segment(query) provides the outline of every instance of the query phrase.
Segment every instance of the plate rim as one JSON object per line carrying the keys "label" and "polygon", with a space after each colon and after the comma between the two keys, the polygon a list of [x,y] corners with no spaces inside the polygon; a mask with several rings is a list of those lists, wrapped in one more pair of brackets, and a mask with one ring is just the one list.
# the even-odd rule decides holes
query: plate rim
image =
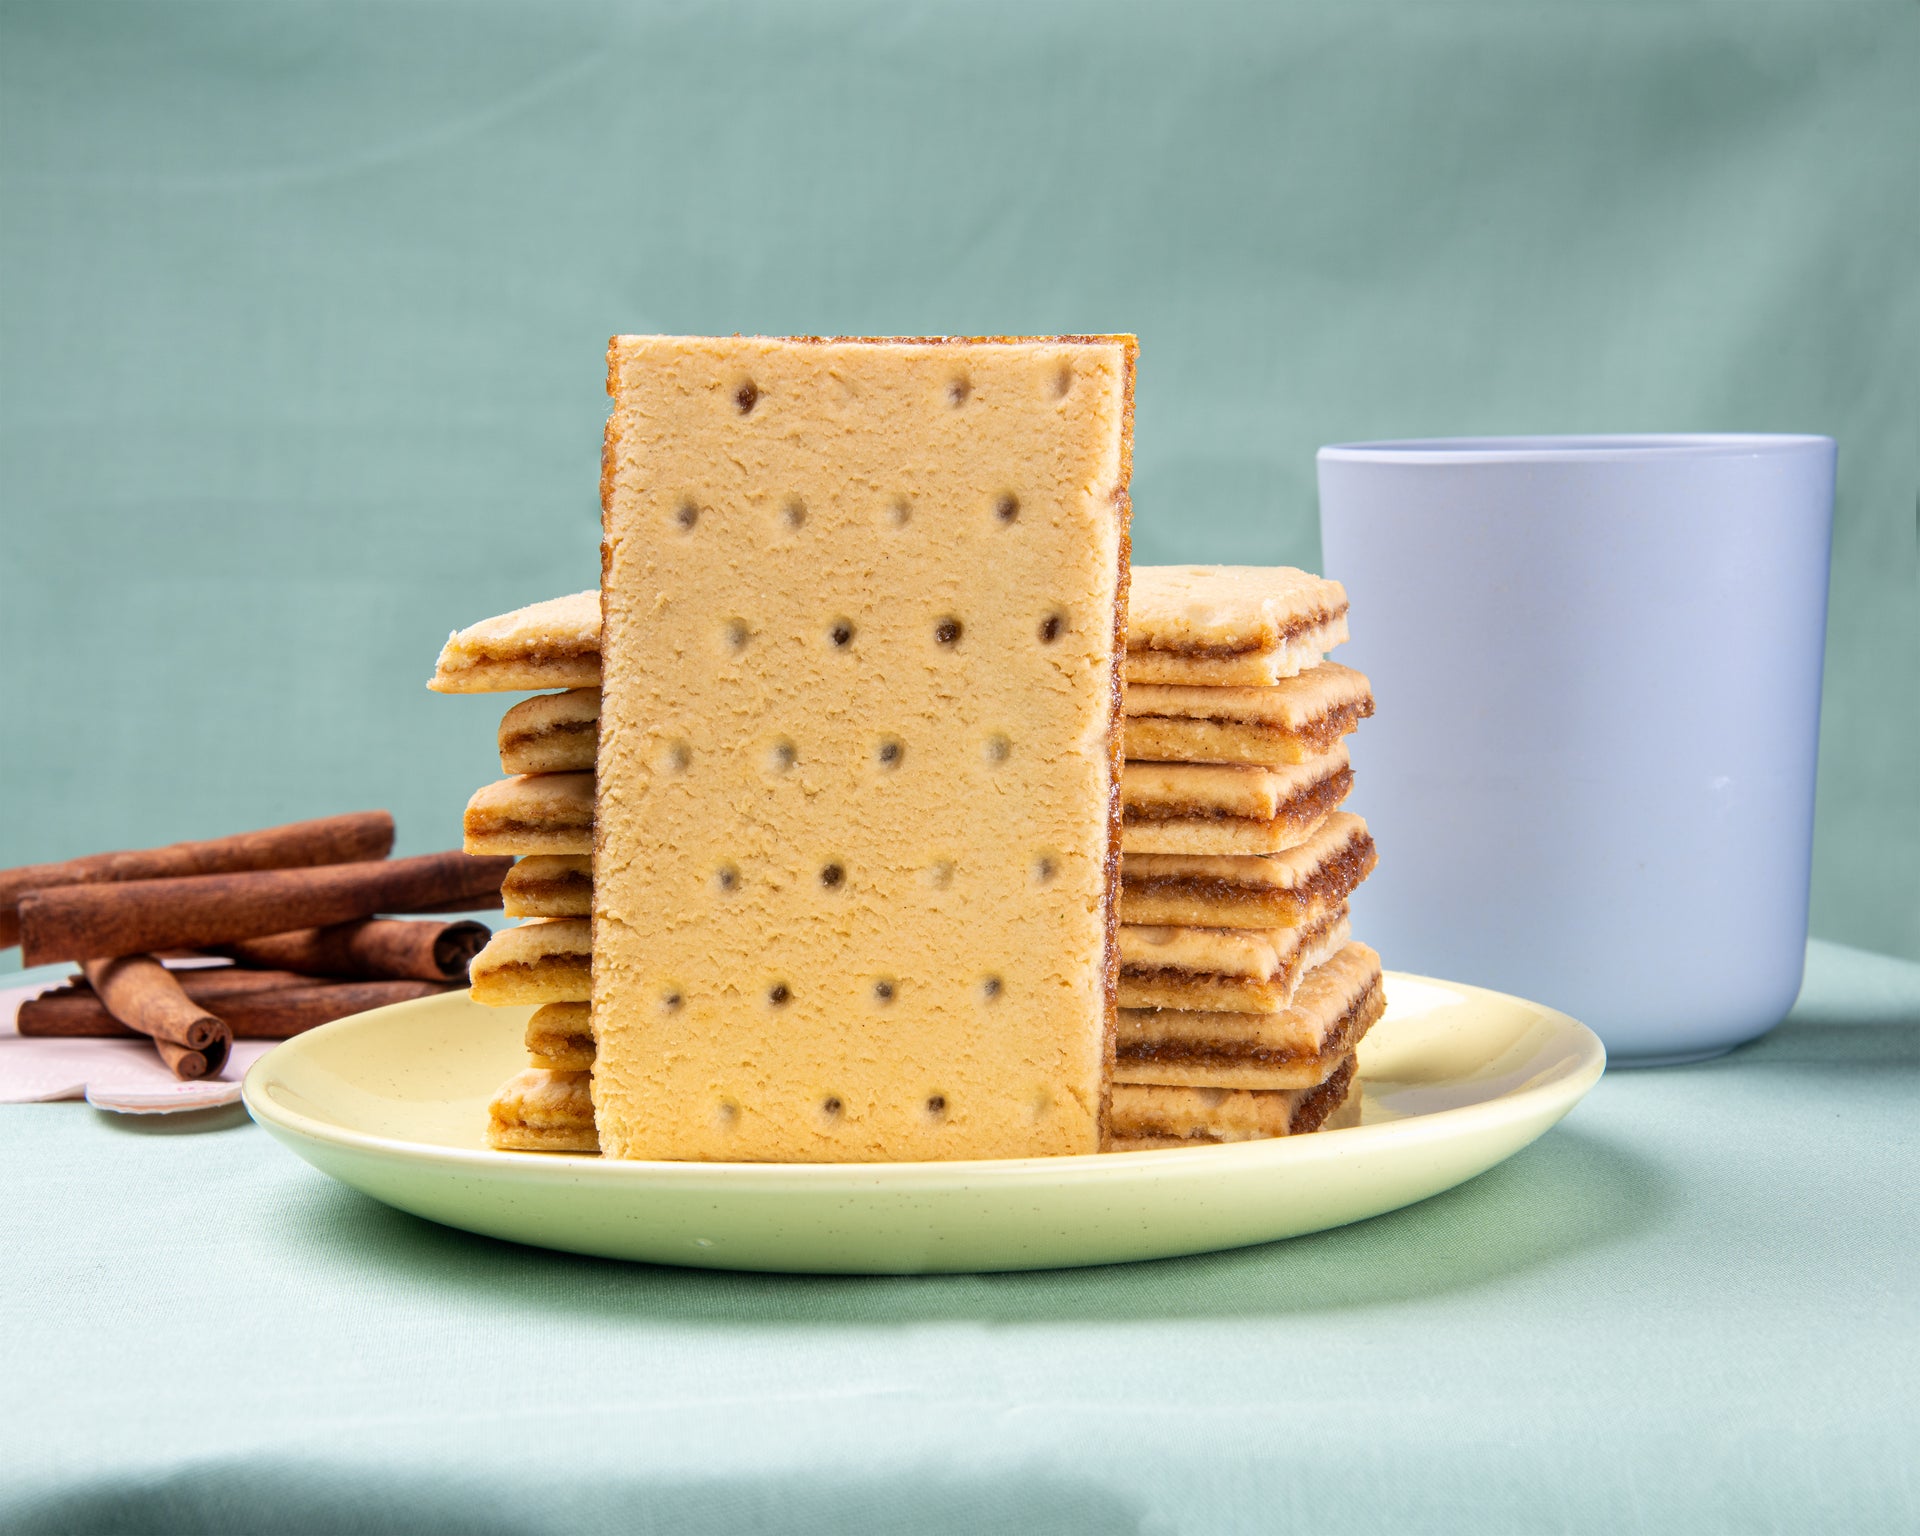
{"label": "plate rim", "polygon": [[470,1172],[513,1172],[540,1181],[592,1181],[637,1187],[653,1182],[734,1187],[759,1181],[773,1187],[841,1187],[863,1179],[882,1187],[926,1189],[943,1185],[1053,1183],[1064,1177],[1098,1180],[1130,1178],[1149,1166],[1213,1173],[1282,1156],[1315,1161],[1395,1143],[1443,1139],[1464,1119],[1502,1124],[1526,1120],[1550,1105],[1569,1113],[1597,1084],[1607,1065],[1606,1047],[1594,1031],[1561,1010],[1493,989],[1413,973],[1386,971],[1388,984],[1397,978],[1530,1007],[1570,1034],[1578,1049],[1564,1066],[1544,1079],[1482,1101],[1381,1122],[1302,1135],[1172,1148],[1028,1158],[857,1162],[783,1162],[609,1159],[597,1154],[520,1152],[409,1141],[316,1119],[271,1100],[265,1084],[279,1050],[382,1013],[443,1004],[455,992],[401,1002],[324,1024],[282,1042],[256,1060],[243,1077],[241,1097],[249,1116],[265,1130],[351,1152]]}

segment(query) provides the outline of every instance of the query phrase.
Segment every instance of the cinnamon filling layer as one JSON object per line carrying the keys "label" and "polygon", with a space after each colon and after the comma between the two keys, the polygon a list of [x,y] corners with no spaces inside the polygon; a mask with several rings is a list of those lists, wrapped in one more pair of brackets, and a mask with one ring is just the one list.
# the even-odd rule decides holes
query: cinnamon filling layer
{"label": "cinnamon filling layer", "polygon": [[1121,975],[1129,980],[1172,984],[1229,987],[1282,983],[1299,968],[1301,960],[1313,952],[1343,915],[1343,909],[1330,908],[1302,926],[1295,947],[1277,968],[1266,974],[1204,972],[1168,966],[1150,967],[1127,964],[1122,966]]}
{"label": "cinnamon filling layer", "polygon": [[539,1133],[552,1133],[591,1129],[593,1124],[590,1113],[571,1112],[565,1109],[531,1114],[518,1110],[498,1115],[496,1123],[503,1129]]}
{"label": "cinnamon filling layer", "polygon": [[561,739],[570,739],[598,735],[598,717],[592,719],[575,721],[559,721],[543,725],[539,729],[503,734],[500,745],[504,750]]}
{"label": "cinnamon filling layer", "polygon": [[1266,740],[1302,743],[1315,754],[1325,752],[1357,728],[1359,721],[1372,712],[1369,700],[1365,710],[1359,701],[1341,706],[1294,726],[1258,721],[1243,721],[1224,717],[1147,715],[1127,716],[1129,722],[1152,722],[1179,725],[1205,724],[1233,728]]}
{"label": "cinnamon filling layer", "polygon": [[515,961],[488,965],[475,972],[476,979],[483,978],[486,982],[529,981],[547,983],[559,980],[591,980],[591,956],[578,954],[554,954],[531,961]]}
{"label": "cinnamon filling layer", "polygon": [[1307,1094],[1296,1107],[1290,1128],[1290,1134],[1304,1134],[1316,1131],[1346,1098],[1356,1072],[1355,1062],[1350,1058],[1324,1083]]}
{"label": "cinnamon filling layer", "polygon": [[557,832],[591,832],[593,825],[592,816],[556,815],[534,818],[469,811],[464,825],[468,836],[481,837],[496,835],[539,835]]}
{"label": "cinnamon filling layer", "polygon": [[1317,1053],[1279,1051],[1257,1046],[1240,1046],[1228,1041],[1208,1044],[1170,1043],[1139,1046],[1121,1045],[1118,1060],[1175,1065],[1238,1067],[1250,1065],[1288,1065],[1342,1055],[1350,1051],[1384,1009],[1384,996],[1381,982],[1377,978],[1345,1009]]}
{"label": "cinnamon filling layer", "polygon": [[[1345,1098],[1355,1075],[1355,1061],[1348,1057],[1325,1082],[1304,1094],[1295,1105],[1289,1121],[1287,1134],[1304,1134],[1317,1130]],[[1224,1140],[1218,1133],[1204,1126],[1181,1130],[1143,1125],[1125,1132],[1126,1138],[1135,1140],[1157,1137],[1200,1144],[1215,1144]],[[1270,1139],[1262,1136],[1249,1139]]]}
{"label": "cinnamon filling layer", "polygon": [[523,877],[512,880],[512,894],[524,898],[550,898],[585,895],[590,897],[594,888],[590,874],[568,873],[562,875],[539,878]]}
{"label": "cinnamon filling layer", "polygon": [[1197,659],[1224,659],[1269,651],[1289,643],[1339,618],[1346,610],[1322,610],[1290,620],[1272,640],[1259,639],[1229,644],[1205,646],[1145,643],[1129,640],[1128,649],[1135,652],[1155,652]]}
{"label": "cinnamon filling layer", "polygon": [[1276,987],[1282,984],[1295,965],[1290,964],[1268,975],[1205,973],[1171,967],[1146,968],[1123,966],[1121,974],[1127,981],[1181,986],[1190,988],[1249,989],[1255,987]]}
{"label": "cinnamon filling layer", "polygon": [[1336,808],[1350,791],[1353,778],[1351,767],[1343,767],[1326,778],[1291,797],[1280,806],[1272,818],[1251,818],[1204,804],[1175,802],[1144,807],[1128,807],[1124,814],[1128,826],[1175,820],[1198,820],[1242,822],[1252,826],[1266,826],[1272,821],[1304,819],[1325,814]]}
{"label": "cinnamon filling layer", "polygon": [[538,665],[568,663],[580,661],[600,662],[600,651],[598,647],[575,646],[556,649],[514,647],[479,652],[472,657],[472,661],[486,663],[530,663]]}
{"label": "cinnamon filling layer", "polygon": [[[596,1058],[597,1050],[595,1038],[591,1035],[530,1036],[527,1042],[528,1049],[540,1055],[552,1058],[563,1058],[570,1062],[590,1063]],[[577,1066],[574,1070],[585,1069]]]}
{"label": "cinnamon filling layer", "polygon": [[1177,876],[1142,879],[1122,876],[1127,892],[1214,901],[1237,900],[1260,901],[1283,895],[1307,905],[1338,900],[1356,888],[1373,866],[1376,851],[1370,834],[1361,833],[1337,854],[1326,859],[1307,878],[1284,890],[1267,884],[1234,882],[1223,879]]}

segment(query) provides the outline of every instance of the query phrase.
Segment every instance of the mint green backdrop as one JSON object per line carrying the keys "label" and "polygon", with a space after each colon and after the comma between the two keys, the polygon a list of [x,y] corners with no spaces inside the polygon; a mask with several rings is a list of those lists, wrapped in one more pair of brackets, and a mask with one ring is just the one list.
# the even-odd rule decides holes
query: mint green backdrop
{"label": "mint green backdrop", "polygon": [[[0,14],[0,865],[383,803],[398,814],[403,852],[453,844],[465,795],[489,776],[497,700],[432,697],[421,686],[449,628],[595,580],[603,344],[609,332],[1139,332],[1136,557],[1315,564],[1315,445],[1386,434],[1744,429],[1830,432],[1842,446],[1814,902],[1816,932],[1920,956],[1920,616],[1915,554],[1920,418],[1920,8],[1911,4],[1108,4],[454,5],[12,5]],[[1622,757],[1659,750],[1657,719]]]}

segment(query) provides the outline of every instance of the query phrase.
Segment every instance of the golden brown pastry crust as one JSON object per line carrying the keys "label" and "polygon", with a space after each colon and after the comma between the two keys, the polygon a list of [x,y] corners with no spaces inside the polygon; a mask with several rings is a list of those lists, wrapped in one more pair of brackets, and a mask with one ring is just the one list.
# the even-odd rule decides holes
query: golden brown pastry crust
{"label": "golden brown pastry crust", "polygon": [[545,919],[498,930],[468,968],[472,1000],[487,1006],[512,1006],[590,1000],[592,995],[592,951],[590,922],[583,919]]}
{"label": "golden brown pastry crust", "polygon": [[1111,1152],[1163,1150],[1305,1134],[1320,1130],[1353,1090],[1356,1061],[1350,1054],[1318,1086],[1296,1091],[1227,1091],[1115,1085],[1115,1132],[1104,1150]]}
{"label": "golden brown pastry crust", "polygon": [[503,1084],[489,1107],[487,1142],[496,1150],[572,1153],[597,1153],[598,1145],[593,1119],[589,1072],[552,1070],[535,1067],[520,1072]]}
{"label": "golden brown pastry crust", "polygon": [[601,690],[591,687],[535,696],[508,710],[499,727],[498,742],[502,771],[508,775],[592,771],[595,765]]}
{"label": "golden brown pastry crust", "polygon": [[[802,646],[823,646],[834,635],[860,635],[850,646],[847,639],[831,639],[856,666],[865,641],[874,642],[873,656],[899,611],[898,603],[870,613],[853,589],[830,600],[847,605],[844,624],[824,610],[803,636],[788,613],[772,619],[758,609],[753,613],[723,613],[715,606],[716,594],[757,592],[756,580],[737,580],[726,588],[704,585],[703,573],[678,597],[665,577],[666,564],[719,557],[705,553],[728,548],[724,531],[752,518],[752,527],[771,536],[783,562],[816,558],[816,552],[836,548],[833,541],[853,531],[851,519],[861,519],[860,530],[869,548],[877,530],[882,538],[897,537],[883,517],[886,496],[910,493],[921,500],[911,517],[915,527],[932,527],[937,514],[944,541],[950,537],[997,539],[1000,552],[1020,546],[1025,574],[1037,569],[1027,557],[1068,532],[1076,539],[1082,518],[1099,529],[1097,551],[1100,562],[1111,560],[1111,568],[1097,583],[1067,581],[1058,592],[1048,592],[1048,603],[1031,614],[1014,615],[1010,594],[1023,591],[1022,582],[1037,586],[1039,578],[1023,574],[1021,581],[1001,585],[991,594],[964,584],[956,588],[973,605],[980,623],[969,618],[964,629],[976,644],[985,645],[990,634],[997,651],[996,671],[985,690],[964,694],[927,715],[927,723],[900,722],[918,732],[922,759],[911,756],[917,748],[908,740],[906,761],[945,761],[941,753],[957,758],[951,771],[969,779],[976,770],[947,749],[949,721],[972,713],[1011,712],[1006,721],[984,718],[975,725],[980,737],[965,744],[971,757],[1013,764],[1001,775],[1000,786],[1024,782],[1019,776],[1051,764],[1049,771],[1064,786],[1060,765],[1098,753],[1097,779],[1106,798],[1096,854],[1077,833],[1061,849],[1016,849],[1004,838],[992,858],[1020,854],[1016,888],[1031,887],[1033,893],[1053,883],[1054,894],[1023,894],[1024,901],[1056,904],[1080,925],[1096,917],[1099,942],[1081,960],[1075,946],[1053,947],[1073,970],[1072,987],[1086,980],[1098,1005],[1091,1012],[1100,1029],[1072,1050],[1041,1051],[1042,1028],[1016,1043],[1017,1056],[986,1064],[999,1072],[1013,1059],[1051,1062],[1043,1075],[1056,1074],[1071,1062],[1074,1087],[1057,1105],[1058,1124],[1078,1124],[1083,1116],[1091,1119],[1089,1140],[1096,1138],[1104,1073],[1097,1069],[1110,1056],[1113,1007],[1115,1006],[1116,826],[1121,810],[1116,793],[1116,767],[1125,748],[1121,738],[1116,636],[1120,630],[1126,576],[1126,425],[1131,409],[1133,345],[1096,343],[1097,352],[1047,361],[1048,349],[1082,344],[1072,339],[1043,340],[1025,355],[1046,362],[1046,371],[1032,373],[1032,383],[1064,382],[1049,395],[1017,383],[1013,371],[1028,364],[1020,356],[955,355],[973,375],[948,386],[943,378],[948,360],[936,359],[930,368],[917,358],[898,377],[934,381],[954,391],[951,399],[938,398],[938,420],[927,417],[929,455],[911,449],[919,458],[894,456],[860,480],[872,501],[855,510],[840,487],[826,493],[813,489],[807,479],[817,464],[789,446],[830,416],[862,430],[858,401],[880,399],[889,386],[877,374],[861,374],[864,364],[854,354],[794,364],[786,342],[755,339],[734,342],[673,342],[664,338],[624,338],[615,340],[609,377],[615,393],[615,409],[604,441],[605,537],[603,541],[603,607],[605,608],[604,727],[599,772],[609,774],[609,748],[616,752],[651,750],[647,732],[664,729],[659,723],[670,710],[653,707],[667,702],[665,693],[628,719],[616,696],[629,676],[652,676],[649,686],[661,692],[675,656],[693,657],[709,640],[704,633],[677,653],[639,650],[670,643],[658,637],[661,624],[681,623],[672,606],[681,600],[710,610],[718,654],[772,654],[775,647],[798,653],[798,673],[788,669],[789,689],[818,663]],[[741,1110],[723,1139],[716,1129],[718,1112],[711,1105],[699,1117],[689,1116],[689,1129],[713,1141],[713,1149],[689,1154],[715,1156],[983,1155],[989,1114],[983,1097],[976,1108],[954,1096],[952,1083],[927,1090],[925,1104],[884,1098],[876,1094],[852,1094],[822,1082],[819,1091],[826,1097],[811,1100],[808,1113],[823,1126],[799,1151],[743,1140],[762,1136],[769,1124],[757,1116],[746,1093],[734,1096]],[[1105,668],[1098,699],[1106,716],[1104,738],[1076,727],[1072,750],[1025,758],[1019,738],[1030,713],[1036,720],[1050,689],[1069,681],[1077,697],[1086,682],[1079,670],[1084,664]],[[607,798],[617,792],[637,804],[645,783],[654,781],[638,771],[635,757],[619,786],[602,778],[603,800],[596,835],[601,840],[596,859],[596,922],[602,932],[625,934],[641,904],[638,889],[622,892],[614,886],[646,856],[636,845],[608,863]],[[818,876],[833,852],[821,835],[822,848],[812,869],[761,868],[772,856],[751,849],[746,854],[717,847],[707,856],[712,871],[701,871],[706,880],[717,882],[732,867],[724,893],[745,892],[742,909],[772,890],[795,888],[790,883]],[[863,759],[874,754],[820,749],[809,756],[802,738],[822,736],[813,722],[827,723],[816,712],[803,732],[797,724],[786,727],[793,742],[802,744],[799,754],[789,751],[779,769],[793,768],[797,778],[775,782],[765,814],[772,819],[772,805],[782,806],[777,818],[757,823],[792,828],[795,809],[774,798],[782,794],[778,782],[799,782],[831,771],[817,764],[849,762],[860,772],[867,772]],[[1007,422],[1030,421],[1040,436],[1052,435],[1047,453],[1027,454],[1029,437],[1005,438],[1024,457],[1003,457],[1011,470],[992,470],[976,488],[948,473],[934,474],[941,453],[947,453],[950,467],[1002,452],[1001,439],[981,436],[1005,433]],[[602,1100],[602,1128],[611,1146],[624,1150],[625,1123],[605,1114],[608,1097],[626,1095],[633,1086],[614,1062],[606,1030],[599,1031],[600,1070],[595,1085]],[[623,584],[625,560],[649,561],[648,578],[668,612],[664,619],[627,612]],[[623,990],[628,988],[627,973],[665,962],[665,951],[650,930],[644,942],[634,929],[634,947],[615,961],[603,946],[596,949],[596,966],[614,967]],[[907,1152],[864,1148],[859,1139],[890,1116],[904,1116],[909,1107],[920,1117],[901,1132],[927,1140],[927,1148]],[[788,1010],[783,1015],[782,1039],[800,1040],[802,1033],[793,1027],[804,1018],[803,1010],[819,1007],[824,990],[840,983],[816,974],[807,990],[790,987],[775,1006]],[[711,433],[742,444],[736,479],[716,480],[711,455],[694,454],[690,434]],[[913,983],[928,1000],[943,995],[942,988],[957,994],[939,1005],[959,1017],[959,1005],[978,1006],[951,964],[928,972],[928,979]],[[990,993],[986,988],[997,977],[980,977],[976,988],[983,1000],[1020,998],[998,1016],[1008,1020],[1039,996],[1031,977],[1008,975],[1008,986]],[[855,910],[874,899],[858,881],[877,879],[877,864],[874,870],[849,861],[830,887],[850,894],[846,905]],[[656,989],[641,989],[654,1003],[670,994],[684,1000],[690,1024],[693,1010],[708,1007],[715,985],[689,986],[683,991],[673,991],[677,978],[662,976]],[[918,876],[924,876],[932,889],[971,875],[964,860],[955,861],[932,850]],[[679,761],[709,765],[726,761],[724,749],[691,739],[703,727],[687,727]],[[902,392],[900,400],[912,408],[889,412],[885,432],[895,436],[911,427],[921,406]],[[699,360],[739,359],[738,378],[697,377]],[[821,573],[829,579],[805,588],[803,595],[811,597],[841,590],[832,586],[838,554]],[[1073,472],[1057,477],[1050,468],[1026,478],[1028,470],[1060,463],[1055,449],[1065,444]],[[1041,686],[1016,685],[1016,675],[1037,665],[1052,670]],[[1072,622],[1075,610],[1091,617],[1102,609],[1108,616],[1096,644],[1094,623],[1077,626]],[[978,836],[971,826],[960,826],[949,840],[971,857],[971,844]],[[745,572],[749,558],[759,559],[767,547],[764,537],[739,553],[738,570]],[[994,1053],[933,1051],[932,1060],[979,1060]],[[850,439],[832,434],[833,458],[844,466],[849,460]],[[1012,473],[1021,496],[1010,499],[990,483]],[[869,990],[889,980],[854,977],[845,965],[835,968],[847,983],[863,982]],[[928,632],[943,647],[960,638],[957,623],[949,640],[939,638],[944,625],[929,620]],[[686,423],[669,427],[659,408],[687,410]],[[677,899],[676,911],[688,910],[693,900],[704,903],[709,894],[704,884],[686,900]],[[872,1006],[865,995],[849,995],[838,1014],[844,1019],[853,1006]],[[745,785],[723,791],[733,804],[745,804],[751,796]],[[654,1113],[636,1115],[631,1124],[658,1127],[666,1122]],[[977,417],[954,415],[973,389]],[[732,426],[727,406],[737,406],[738,419],[754,418],[752,428]],[[1012,703],[969,706],[968,699],[998,698],[998,690]],[[1090,885],[1091,901],[1067,903],[1069,891],[1077,896],[1082,884]],[[777,990],[772,979],[750,995],[755,1002]],[[961,577],[980,568],[970,557],[954,567]],[[820,946],[814,946],[814,954],[783,964],[813,967]],[[796,934],[807,916],[804,913],[778,931]],[[816,389],[815,380],[832,380],[842,395]],[[1046,1123],[1035,1118],[1020,1129],[1024,1138]],[[622,1004],[623,1029],[639,1012]],[[631,664],[621,654],[630,637],[636,650]],[[857,1053],[833,1052],[833,1061],[857,1061]],[[658,491],[656,505],[645,498],[657,495],[650,487],[673,483],[676,489]],[[1075,815],[1083,817],[1091,802],[1083,793]],[[822,1102],[832,1102],[839,1111],[832,1116],[822,1116]],[[649,881],[665,878],[657,864],[647,871]],[[1031,1113],[1023,1098],[1011,1120]],[[668,763],[675,761],[671,743],[661,742]],[[900,761],[897,742],[893,758],[878,758],[884,766]],[[893,453],[892,437],[873,452]],[[704,658],[686,664],[695,670],[710,665]],[[997,497],[1007,506],[993,523]],[[770,952],[763,949],[754,958],[764,967]],[[906,464],[907,474],[897,476],[890,465]],[[935,668],[945,668],[938,651],[931,655]],[[901,867],[902,876],[917,876],[914,867]],[[1051,1016],[1057,1022],[1067,1015],[1057,1007]],[[1035,649],[1065,638],[1054,650]],[[889,897],[898,912],[902,893]],[[692,536],[692,543],[674,542],[678,535]],[[1080,1053],[1085,1050],[1088,1070],[1081,1070]],[[711,535],[694,536],[694,529],[712,529]],[[779,744],[765,743],[767,753],[777,752]],[[900,517],[893,527],[905,528],[908,518]],[[668,840],[686,846],[677,832]],[[1094,466],[1094,474],[1081,474],[1082,467]],[[841,825],[852,827],[854,818],[842,818]],[[909,993],[902,989],[897,999],[904,1003]],[[596,977],[596,986],[608,979],[607,973]],[[955,437],[955,428],[964,425],[967,431]],[[965,886],[957,882],[955,901]],[[1028,427],[1016,425],[1016,431],[1028,434]],[[638,1155],[660,1155],[657,1148]],[[785,588],[769,587],[768,591],[784,593]],[[1110,501],[1101,488],[1111,487]],[[803,339],[805,345],[816,345],[812,339]]]}
{"label": "golden brown pastry crust", "polygon": [[533,1065],[554,1070],[589,1071],[596,1055],[588,1001],[548,1003],[536,1009],[527,1024],[525,1042]]}
{"label": "golden brown pastry crust", "polygon": [[[1336,955],[1351,936],[1344,905],[1297,929],[1256,931],[1236,930],[1152,929],[1123,926],[1123,961],[1120,989],[1122,1015],[1134,1010],[1161,1010],[1277,1014],[1291,1007],[1304,976]],[[1255,973],[1258,951],[1244,955],[1232,952],[1227,944],[1162,944],[1157,955],[1138,943],[1129,947],[1124,941],[1129,933],[1173,933],[1194,940],[1206,935],[1266,937],[1267,969]],[[1207,963],[1209,951],[1216,952],[1229,969],[1197,969]],[[1155,959],[1175,962],[1155,965]]]}
{"label": "golden brown pastry crust", "polygon": [[596,784],[592,773],[539,773],[519,775],[486,785],[470,798],[463,817],[464,848],[469,854],[514,855],[591,855]]}
{"label": "golden brown pastry crust", "polygon": [[1208,763],[1128,762],[1122,788],[1126,808],[1122,847],[1129,854],[1265,854],[1307,842],[1350,792],[1353,777],[1344,745],[1337,743],[1326,752],[1300,764],[1276,768]]}
{"label": "golden brown pastry crust", "polygon": [[502,883],[502,901],[508,917],[590,917],[592,908],[592,879],[591,856],[584,855],[531,855],[518,859],[510,868]]}
{"label": "golden brown pastry crust", "polygon": [[446,694],[597,686],[600,677],[598,592],[589,591],[540,602],[482,621],[452,635],[442,650],[429,688]]}
{"label": "golden brown pastry crust", "polygon": [[1336,810],[1308,838],[1271,856],[1234,856],[1129,854],[1123,862],[1122,922],[1132,924],[1185,925],[1205,927],[1283,928],[1301,926],[1346,899],[1376,865],[1375,847],[1362,817]]}
{"label": "golden brown pastry crust", "polygon": [[1339,1060],[1351,1053],[1386,1010],[1385,992],[1377,954],[1363,944],[1349,943],[1331,960],[1317,967],[1302,981],[1293,1005],[1277,1014],[1152,1010],[1123,1010],[1116,1081],[1175,1086],[1272,1090],[1305,1088],[1325,1079]]}

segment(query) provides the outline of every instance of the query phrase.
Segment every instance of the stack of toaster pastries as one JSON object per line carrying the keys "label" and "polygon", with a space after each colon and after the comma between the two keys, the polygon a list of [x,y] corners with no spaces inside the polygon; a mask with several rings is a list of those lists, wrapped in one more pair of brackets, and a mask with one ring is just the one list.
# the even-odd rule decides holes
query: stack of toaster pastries
{"label": "stack of toaster pastries", "polygon": [[1239,567],[1139,567],[1134,572],[1128,647],[1118,1038],[1107,1147],[1118,1152],[1295,1134],[1321,1128],[1349,1097],[1357,1043],[1386,1007],[1378,955],[1350,937],[1346,900],[1375,864],[1374,848],[1363,819],[1340,808],[1353,782],[1344,739],[1374,707],[1366,677],[1322,658],[1347,635],[1345,595],[1339,584],[1295,570]]}
{"label": "stack of toaster pastries", "polygon": [[[531,1008],[527,1063],[493,1099],[487,1141],[498,1149],[661,1157],[836,1161],[1142,1150],[1292,1135],[1350,1121],[1356,1044],[1385,1008],[1378,957],[1348,934],[1347,899],[1375,862],[1365,822],[1340,808],[1353,781],[1343,740],[1373,708],[1366,678],[1323,658],[1348,632],[1341,586],[1290,568],[1140,567],[1125,565],[1133,349],[1128,338],[887,345],[616,337],[610,363],[604,588],[506,613],[451,637],[429,686],[446,693],[546,690],[509,708],[498,729],[502,778],[473,794],[463,819],[467,852],[517,856],[502,888],[509,917],[469,969],[475,1002]],[[718,460],[773,468],[785,490],[695,483]],[[758,587],[766,547],[794,562],[793,581]]]}
{"label": "stack of toaster pastries", "polygon": [[468,968],[473,1000],[491,1006],[537,1006],[526,1031],[530,1066],[505,1085],[491,1106],[489,1143],[500,1149],[566,1152],[598,1151],[590,1092],[593,1040],[588,1017],[591,994],[591,863],[600,672],[600,593],[595,589],[491,618],[449,638],[429,687],[447,694],[561,688],[526,700],[507,710],[499,730],[500,768],[509,776],[476,792],[464,816],[464,847],[518,856],[501,887],[505,913],[525,921],[497,932]]}
{"label": "stack of toaster pastries", "polygon": [[[1365,821],[1340,807],[1352,780],[1342,740],[1374,707],[1366,677],[1322,657],[1346,635],[1345,599],[1337,584],[1284,568],[1134,568],[1127,663],[1118,1040],[1106,1148],[1118,1151],[1295,1134],[1327,1124],[1349,1094],[1356,1044],[1385,1007],[1377,955],[1349,938],[1346,901],[1376,862]],[[526,920],[497,934],[471,967],[476,1002],[536,1007],[525,1033],[530,1065],[504,1087],[492,1106],[489,1142],[505,1150],[596,1151],[589,1077],[595,1053],[590,1020],[593,778],[600,699],[598,592],[586,592],[488,620],[450,639],[431,686],[446,693],[561,687],[508,709],[498,732],[503,779],[475,793],[464,820],[468,851],[519,855],[503,886],[506,914]]]}

